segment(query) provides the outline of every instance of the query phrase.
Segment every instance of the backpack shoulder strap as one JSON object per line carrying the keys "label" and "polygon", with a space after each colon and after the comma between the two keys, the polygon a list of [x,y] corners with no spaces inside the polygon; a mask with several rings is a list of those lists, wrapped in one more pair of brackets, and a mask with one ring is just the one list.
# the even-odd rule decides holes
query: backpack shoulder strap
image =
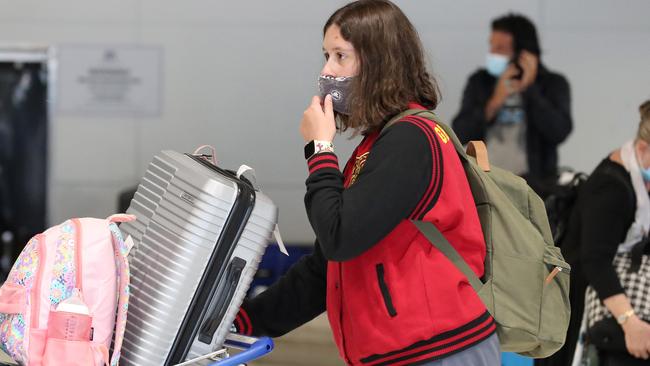
{"label": "backpack shoulder strap", "polygon": [[[474,290],[478,292],[484,285],[456,250],[447,240],[434,224],[427,222],[412,220],[412,222],[416,227],[425,237],[433,245],[445,255],[467,278]],[[438,119],[434,112],[429,110],[415,109],[409,109],[392,118],[382,129],[381,133],[391,126],[407,116],[415,116],[433,121],[450,137],[459,156],[466,161],[471,161],[457,137],[450,127],[437,121]],[[485,161],[482,165],[479,161],[479,166],[485,171],[489,171],[489,165],[484,143],[470,144],[472,155],[478,160]],[[479,160],[478,156],[485,157]]]}
{"label": "backpack shoulder strap", "polygon": [[[419,112],[423,112],[426,110],[416,109],[408,109],[398,114],[389,120],[384,126],[381,131],[381,135],[382,134],[390,127],[405,117],[413,115],[417,115]],[[426,111],[429,112],[431,111]]]}
{"label": "backpack shoulder strap", "polygon": [[469,156],[474,157],[478,166],[485,172],[491,171],[486,147],[483,141],[471,141],[467,144],[468,148],[467,153],[451,127],[443,123],[439,122],[439,119],[433,111],[420,109],[409,109],[395,116],[385,124],[381,131],[381,135],[391,126],[408,116],[415,116],[435,122],[437,127],[441,128],[452,141],[455,148],[460,158],[467,162],[471,162]]}
{"label": "backpack shoulder strap", "polygon": [[483,286],[483,284],[474,272],[455,249],[433,223],[412,220],[412,222],[422,234],[426,237],[428,241],[445,255],[467,278],[469,282],[477,293]]}
{"label": "backpack shoulder strap", "polygon": [[[120,354],[126,326],[128,306],[130,293],[130,272],[127,257],[128,252],[132,244],[132,239],[129,235],[124,241],[120,231],[116,224],[112,221],[109,225],[113,240],[113,247],[119,276],[118,283],[119,296],[117,312],[117,316],[113,351],[110,361],[110,366],[117,366],[119,363]],[[120,220],[120,222],[131,221],[136,218],[133,216],[125,220]]]}
{"label": "backpack shoulder strap", "polygon": [[450,127],[443,123],[439,122],[439,118],[437,116],[434,112],[430,110],[418,109],[409,109],[392,118],[385,124],[381,131],[382,134],[391,126],[398,122],[404,118],[410,116],[414,116],[432,121],[433,121],[450,137],[458,154],[464,159],[468,159],[467,155],[462,145],[453,131]]}

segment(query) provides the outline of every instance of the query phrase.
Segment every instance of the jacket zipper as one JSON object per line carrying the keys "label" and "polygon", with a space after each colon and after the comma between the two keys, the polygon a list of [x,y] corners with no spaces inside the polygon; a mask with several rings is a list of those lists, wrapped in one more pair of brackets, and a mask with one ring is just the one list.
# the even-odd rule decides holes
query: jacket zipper
{"label": "jacket zipper", "polygon": [[346,364],[350,365],[351,363],[348,356],[346,347],[344,330],[343,321],[343,294],[342,267],[340,263],[337,264],[339,271],[339,280],[338,278],[339,286],[339,314],[340,318],[339,321],[340,325],[341,339],[342,349],[344,357]]}
{"label": "jacket zipper", "polygon": [[41,296],[42,278],[47,256],[46,255],[46,242],[44,234],[39,234],[37,238],[39,245],[39,257],[38,272],[35,274],[36,278],[35,286],[35,290],[32,297],[30,321],[30,329],[39,329],[40,323],[40,318]]}

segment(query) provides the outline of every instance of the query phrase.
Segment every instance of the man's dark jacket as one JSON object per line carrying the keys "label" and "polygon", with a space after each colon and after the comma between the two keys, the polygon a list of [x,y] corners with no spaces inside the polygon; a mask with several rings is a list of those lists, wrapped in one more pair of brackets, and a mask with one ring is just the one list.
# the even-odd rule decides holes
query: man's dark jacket
{"label": "man's dark jacket", "polygon": [[[533,188],[554,180],[557,173],[558,157],[557,147],[568,137],[572,129],[570,90],[569,83],[563,75],[549,71],[541,63],[535,82],[523,92],[523,96],[526,114],[527,126],[526,146],[529,171],[525,176]],[[485,121],[485,107],[493,92],[496,85],[497,79],[489,74],[485,69],[480,69],[470,76],[464,91],[461,108],[458,114],[453,120],[453,129],[463,144],[473,140],[485,140],[487,130],[495,121]]]}

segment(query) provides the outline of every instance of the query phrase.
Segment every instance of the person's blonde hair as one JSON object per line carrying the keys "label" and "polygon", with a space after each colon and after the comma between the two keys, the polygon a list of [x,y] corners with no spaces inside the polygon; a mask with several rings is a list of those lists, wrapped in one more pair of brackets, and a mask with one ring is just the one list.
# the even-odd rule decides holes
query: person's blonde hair
{"label": "person's blonde hair", "polygon": [[640,105],[639,110],[641,119],[639,125],[637,135],[637,139],[640,139],[650,144],[650,99]]}

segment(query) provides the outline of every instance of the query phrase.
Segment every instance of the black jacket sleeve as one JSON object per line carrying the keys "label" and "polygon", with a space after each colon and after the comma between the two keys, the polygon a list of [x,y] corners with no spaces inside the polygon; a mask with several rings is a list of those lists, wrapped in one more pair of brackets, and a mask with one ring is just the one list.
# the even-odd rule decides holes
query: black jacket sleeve
{"label": "black jacket sleeve", "polygon": [[302,258],[282,277],[265,291],[254,298],[245,300],[235,321],[235,325],[239,333],[257,336],[265,336],[278,337],[311,320],[325,311],[327,263],[320,250],[320,246],[317,241],[313,253]]}
{"label": "black jacket sleeve", "polygon": [[[320,244],[325,258],[334,261],[345,261],[360,255],[378,242],[398,225],[403,219],[407,219],[425,193],[431,179],[432,169],[432,148],[426,135],[420,127],[407,122],[399,122],[384,131],[374,144],[364,165],[354,184],[344,190],[344,178],[340,171],[332,166],[313,170],[306,182],[307,188],[305,203],[309,220]],[[442,174],[442,165],[435,170],[438,174]]]}
{"label": "black jacket sleeve", "polygon": [[530,124],[534,125],[539,134],[550,144],[557,145],[563,142],[569,135],[572,129],[572,120],[570,110],[571,102],[569,82],[562,75],[553,73],[548,73],[545,77],[543,88],[537,82],[529,87],[524,93],[524,95],[527,105],[527,118]]}
{"label": "black jacket sleeve", "polygon": [[601,300],[620,293],[624,292],[612,263],[619,244],[623,241],[632,222],[635,210],[635,203],[630,201],[630,195],[625,186],[614,177],[600,176],[600,181],[593,185],[581,198],[580,216],[581,224],[581,259],[584,273],[589,283],[593,286]]}
{"label": "black jacket sleeve", "polygon": [[452,126],[461,143],[465,144],[473,140],[485,140],[486,131],[490,123],[485,118],[485,107],[491,94],[491,90],[487,93],[485,84],[480,72],[476,72],[470,77],[465,87],[463,94],[460,111],[452,121]]}

